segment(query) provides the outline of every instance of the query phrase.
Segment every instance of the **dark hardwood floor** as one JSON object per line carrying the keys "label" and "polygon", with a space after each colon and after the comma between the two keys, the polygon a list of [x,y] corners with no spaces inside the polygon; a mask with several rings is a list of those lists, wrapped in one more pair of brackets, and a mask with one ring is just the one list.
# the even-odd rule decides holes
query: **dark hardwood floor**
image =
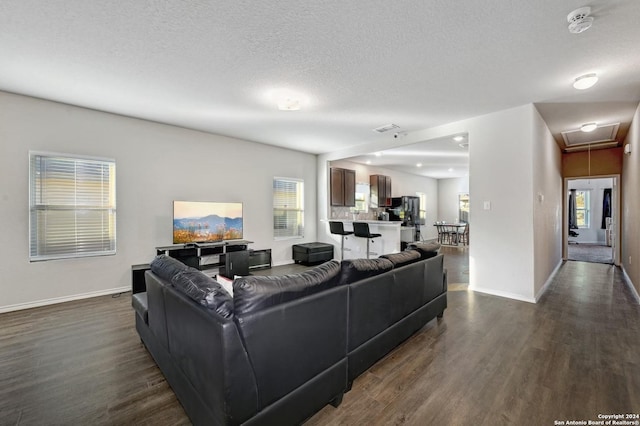
{"label": "dark hardwood floor", "polygon": [[[449,305],[442,320],[431,322],[356,380],[338,408],[327,406],[309,420],[306,425],[406,424],[411,425],[489,425],[504,424],[553,425],[555,420],[597,420],[597,414],[640,413],[640,308],[623,282],[620,271],[610,265],[576,262],[565,262],[548,291],[537,305],[467,291],[468,275],[468,254],[466,249],[451,248],[444,251],[450,286]],[[134,424],[151,425],[189,425],[188,418],[135,332],[129,292],[114,298],[108,296],[0,315],[0,425]],[[287,274],[299,266],[273,269]]]}

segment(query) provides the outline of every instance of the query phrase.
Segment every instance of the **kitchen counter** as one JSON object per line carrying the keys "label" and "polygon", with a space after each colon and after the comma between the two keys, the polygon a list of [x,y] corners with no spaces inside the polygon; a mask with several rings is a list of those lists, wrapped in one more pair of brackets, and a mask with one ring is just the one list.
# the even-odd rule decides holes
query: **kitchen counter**
{"label": "kitchen counter", "polygon": [[[364,222],[369,224],[369,228],[371,233],[381,234],[381,237],[374,238],[370,240],[370,258],[376,258],[383,254],[398,253],[401,247],[401,221],[363,220],[351,220],[331,219],[331,221],[339,221],[343,222],[345,231],[353,231],[353,222]],[[367,239],[365,238],[349,235],[344,237],[344,259],[366,258],[366,247]],[[340,259],[341,235],[330,234],[329,227],[329,220],[321,220],[325,225],[331,241],[335,248],[334,252],[336,259]]]}
{"label": "kitchen counter", "polygon": [[400,221],[393,221],[371,220],[349,220],[331,219],[331,221],[341,221],[346,224],[348,223],[351,224],[354,222],[362,222],[374,225],[383,226],[399,226],[403,223]]}

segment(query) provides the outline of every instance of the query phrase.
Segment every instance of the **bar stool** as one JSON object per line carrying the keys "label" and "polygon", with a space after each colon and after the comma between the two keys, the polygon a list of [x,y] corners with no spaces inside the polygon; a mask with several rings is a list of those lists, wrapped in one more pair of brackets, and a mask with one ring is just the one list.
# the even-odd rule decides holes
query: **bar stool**
{"label": "bar stool", "polygon": [[354,234],[356,237],[367,238],[367,259],[370,259],[369,242],[374,238],[381,237],[381,234],[374,234],[370,233],[369,227],[368,223],[362,222],[353,222]]}
{"label": "bar stool", "polygon": [[330,229],[331,234],[341,235],[341,260],[345,259],[344,258],[344,242],[345,236],[354,234],[354,232],[344,230],[343,222],[337,221],[329,221]]}

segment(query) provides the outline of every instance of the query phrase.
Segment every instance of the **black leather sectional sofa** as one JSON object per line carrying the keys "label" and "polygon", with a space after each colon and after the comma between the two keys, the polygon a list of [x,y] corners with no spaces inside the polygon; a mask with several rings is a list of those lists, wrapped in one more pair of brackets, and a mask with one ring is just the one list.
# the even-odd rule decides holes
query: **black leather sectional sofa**
{"label": "black leather sectional sofa", "polygon": [[146,275],[146,292],[133,294],[136,328],[142,341],[162,371],[193,423],[197,425],[292,425],[302,423],[329,402],[337,407],[354,379],[400,343],[437,316],[441,317],[447,305],[447,283],[442,256],[431,250],[409,250],[375,259],[331,261],[299,274],[282,276],[252,276],[237,278],[233,283],[233,296],[204,274],[164,255],[156,257]]}

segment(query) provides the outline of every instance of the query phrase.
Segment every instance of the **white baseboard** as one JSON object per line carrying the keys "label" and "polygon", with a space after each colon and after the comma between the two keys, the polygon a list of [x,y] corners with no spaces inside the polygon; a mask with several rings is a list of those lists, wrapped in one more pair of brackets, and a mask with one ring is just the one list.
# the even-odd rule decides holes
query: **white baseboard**
{"label": "white baseboard", "polygon": [[535,299],[535,303],[537,303],[542,295],[547,289],[550,285],[563,263],[563,259],[560,259],[560,260],[554,269],[551,273],[543,286],[537,294],[536,293]]}
{"label": "white baseboard", "polygon": [[74,295],[47,299],[37,301],[4,306],[0,306],[0,313],[10,312],[55,304],[101,296],[127,292],[131,291],[131,286],[124,286],[126,287],[121,287]]}
{"label": "white baseboard", "polygon": [[277,266],[281,266],[293,264],[296,263],[292,260],[286,260],[288,261],[274,262],[272,265],[272,267]]}
{"label": "white baseboard", "polygon": [[634,286],[632,281],[628,275],[624,267],[625,266],[621,264],[620,266],[623,273],[623,277],[626,283],[630,289],[635,298],[637,303],[640,304],[640,296]]}
{"label": "white baseboard", "polygon": [[490,289],[479,287],[471,287],[470,285],[469,290],[473,291],[501,297],[522,301],[535,304],[536,300],[532,298],[513,293]]}

